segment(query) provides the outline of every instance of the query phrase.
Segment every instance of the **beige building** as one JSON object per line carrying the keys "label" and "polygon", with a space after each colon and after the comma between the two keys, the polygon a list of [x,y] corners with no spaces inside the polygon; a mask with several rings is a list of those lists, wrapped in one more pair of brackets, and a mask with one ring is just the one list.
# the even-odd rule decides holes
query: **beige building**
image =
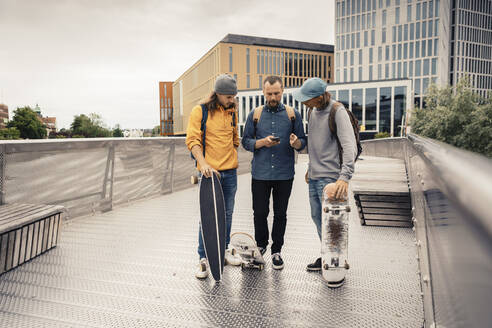
{"label": "beige building", "polygon": [[319,77],[329,82],[333,82],[333,59],[334,49],[332,45],[266,38],[228,34],[173,83],[173,126],[175,135],[185,135],[189,116],[192,108],[208,95],[212,91],[216,77],[223,73],[227,73],[235,77],[239,90],[250,90],[261,89],[265,77],[269,75],[276,75],[281,76],[286,87],[294,87],[302,85],[303,81],[310,77]]}

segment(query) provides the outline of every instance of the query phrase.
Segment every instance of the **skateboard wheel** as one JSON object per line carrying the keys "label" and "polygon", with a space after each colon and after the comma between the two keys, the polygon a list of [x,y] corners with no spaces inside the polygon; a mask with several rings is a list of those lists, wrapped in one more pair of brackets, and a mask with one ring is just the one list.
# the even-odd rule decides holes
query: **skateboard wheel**
{"label": "skateboard wheel", "polygon": [[346,206],[346,212],[351,212],[351,210],[350,206]]}
{"label": "skateboard wheel", "polygon": [[323,268],[325,269],[323,270],[329,270],[329,265],[328,264],[324,264]]}
{"label": "skateboard wheel", "polygon": [[329,208],[328,207],[324,207],[323,210],[326,214],[327,213],[329,212]]}
{"label": "skateboard wheel", "polygon": [[259,265],[259,269],[261,272],[264,268],[264,265],[262,264]]}
{"label": "skateboard wheel", "polygon": [[344,268],[348,270],[349,268],[350,270],[350,265],[346,262],[345,263]]}
{"label": "skateboard wheel", "polygon": [[244,270],[245,268],[245,263],[241,263],[241,269]]}

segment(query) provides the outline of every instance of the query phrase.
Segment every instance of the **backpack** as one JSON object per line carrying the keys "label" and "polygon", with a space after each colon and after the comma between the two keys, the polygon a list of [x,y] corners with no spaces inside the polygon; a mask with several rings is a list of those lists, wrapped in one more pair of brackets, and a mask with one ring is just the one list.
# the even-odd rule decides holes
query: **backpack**
{"label": "backpack", "polygon": [[[201,104],[202,114],[201,124],[200,128],[203,133],[202,134],[202,145],[203,155],[205,158],[205,146],[206,128],[206,124],[208,117],[208,107],[203,104]],[[232,113],[232,122],[234,128],[236,125],[235,111],[233,112]],[[190,151],[190,155],[193,160],[195,160],[195,166],[197,166],[197,162],[192,153]]]}
{"label": "backpack", "polygon": [[[256,108],[255,107],[253,117],[254,132],[254,136],[256,139],[256,135],[257,125],[261,117],[262,111],[264,107],[265,106],[260,106]],[[293,108],[289,106],[285,105],[286,113],[287,114],[292,125],[292,131],[294,131],[295,123],[295,112]]]}
{"label": "backpack", "polygon": [[[339,154],[340,166],[343,162],[343,149],[338,138],[337,133],[337,128],[336,124],[335,117],[337,111],[340,107],[344,108],[343,104],[339,102],[335,102],[332,106],[329,116],[329,128],[332,134],[336,138]],[[362,148],[360,140],[358,120],[352,112],[348,110],[345,110],[349,116],[351,124],[353,128],[354,134],[356,140],[357,150],[357,154],[354,161],[356,161],[362,152]],[[308,115],[308,120],[309,120],[312,109],[310,109]]]}

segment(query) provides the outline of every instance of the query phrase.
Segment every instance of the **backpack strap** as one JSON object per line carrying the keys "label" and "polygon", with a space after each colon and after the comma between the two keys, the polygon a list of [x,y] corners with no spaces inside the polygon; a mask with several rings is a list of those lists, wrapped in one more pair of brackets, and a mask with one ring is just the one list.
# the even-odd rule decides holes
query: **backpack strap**
{"label": "backpack strap", "polygon": [[203,155],[205,158],[205,146],[206,128],[206,124],[208,117],[208,109],[206,105],[202,104],[201,106],[202,112],[201,126],[200,128],[202,132],[202,145]]}
{"label": "backpack strap", "polygon": [[338,110],[340,108],[344,109],[344,105],[339,102],[338,102],[333,103],[333,104],[329,114],[329,128],[332,134],[332,135],[336,140],[338,148],[339,157],[340,165],[341,165],[343,160],[342,155],[343,157],[343,152],[337,133],[337,129],[335,117]]}
{"label": "backpack strap", "polygon": [[295,123],[295,113],[294,108],[291,107],[287,105],[285,105],[286,112],[288,116],[290,121],[291,121],[292,128],[292,132],[294,131]]}
{"label": "backpack strap", "polygon": [[254,131],[254,137],[256,138],[257,125],[262,114],[262,109],[263,111],[264,106],[259,106],[254,109],[253,119]]}

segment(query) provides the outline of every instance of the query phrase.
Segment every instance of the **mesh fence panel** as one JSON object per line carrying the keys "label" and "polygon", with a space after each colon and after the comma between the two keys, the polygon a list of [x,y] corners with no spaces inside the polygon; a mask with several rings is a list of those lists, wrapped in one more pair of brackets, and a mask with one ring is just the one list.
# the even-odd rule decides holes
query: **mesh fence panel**
{"label": "mesh fence panel", "polygon": [[[190,177],[195,171],[195,165],[184,143],[184,138],[147,138],[143,139],[106,139],[25,141],[3,142],[0,146],[0,168],[5,168],[0,173],[0,191],[3,191],[3,203],[60,204],[67,208],[67,217],[70,218],[95,212],[111,210],[111,206],[191,187]],[[239,165],[238,173],[249,173],[252,154],[239,147]]]}

